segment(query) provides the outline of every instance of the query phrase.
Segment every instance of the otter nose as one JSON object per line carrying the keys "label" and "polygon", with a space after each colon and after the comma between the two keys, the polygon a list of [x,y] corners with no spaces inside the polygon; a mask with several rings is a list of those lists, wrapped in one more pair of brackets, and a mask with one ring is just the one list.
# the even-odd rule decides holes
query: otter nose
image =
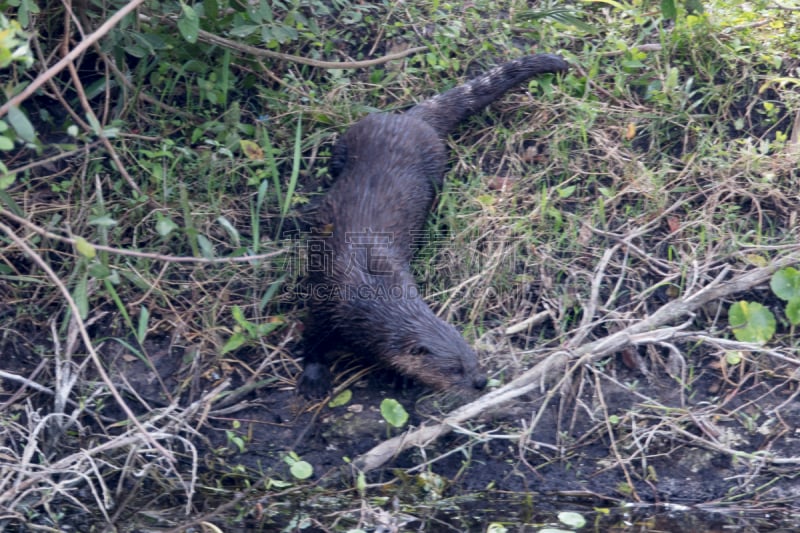
{"label": "otter nose", "polygon": [[476,389],[480,390],[484,389],[487,383],[487,379],[486,376],[481,375],[476,377],[473,380],[473,387]]}

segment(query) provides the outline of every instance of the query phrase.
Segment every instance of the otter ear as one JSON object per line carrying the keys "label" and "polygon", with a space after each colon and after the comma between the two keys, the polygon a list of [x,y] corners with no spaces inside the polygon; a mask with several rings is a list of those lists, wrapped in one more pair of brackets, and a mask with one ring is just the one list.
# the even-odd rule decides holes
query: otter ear
{"label": "otter ear", "polygon": [[415,356],[421,356],[430,355],[431,352],[428,349],[428,348],[422,345],[413,345],[409,351],[409,354]]}

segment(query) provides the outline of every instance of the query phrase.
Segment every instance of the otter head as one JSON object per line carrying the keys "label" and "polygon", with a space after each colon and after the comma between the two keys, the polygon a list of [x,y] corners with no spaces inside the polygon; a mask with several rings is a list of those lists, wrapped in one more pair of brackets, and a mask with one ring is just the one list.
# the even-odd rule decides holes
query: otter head
{"label": "otter head", "polygon": [[480,369],[476,354],[454,327],[436,316],[423,302],[422,306],[413,313],[404,314],[403,318],[394,322],[396,326],[383,356],[384,362],[402,374],[411,377],[432,388],[439,390],[464,393],[471,395],[485,388],[487,381],[485,373]]}

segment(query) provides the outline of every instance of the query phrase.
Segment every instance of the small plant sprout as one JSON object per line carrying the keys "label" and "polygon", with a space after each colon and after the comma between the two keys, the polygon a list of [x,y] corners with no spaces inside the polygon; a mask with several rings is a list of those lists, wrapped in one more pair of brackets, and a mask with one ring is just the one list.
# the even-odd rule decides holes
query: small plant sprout
{"label": "small plant sprout", "polygon": [[340,393],[329,402],[328,407],[333,408],[345,405],[349,403],[352,398],[352,392],[349,388]]}
{"label": "small plant sprout", "polygon": [[237,449],[239,453],[243,453],[246,451],[245,440],[242,436],[238,435],[235,430],[239,428],[240,424],[238,421],[234,421],[232,430],[226,430],[226,436],[228,443],[234,445]]}
{"label": "small plant sprout", "polygon": [[301,460],[299,456],[294,452],[290,452],[284,457],[284,461],[289,465],[292,476],[299,480],[304,480],[310,478],[313,474],[313,468],[311,464],[305,461]]}

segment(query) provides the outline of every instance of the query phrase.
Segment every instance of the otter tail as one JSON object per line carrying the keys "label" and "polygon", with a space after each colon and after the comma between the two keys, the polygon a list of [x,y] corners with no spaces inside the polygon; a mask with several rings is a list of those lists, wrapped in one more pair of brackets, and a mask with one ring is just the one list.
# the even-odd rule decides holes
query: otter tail
{"label": "otter tail", "polygon": [[440,135],[444,136],[451,132],[462,120],[479,111],[501,97],[504,93],[535,76],[540,74],[565,72],[569,67],[561,57],[550,54],[535,54],[498,65],[484,74],[468,82],[422,102],[407,111],[408,115],[415,116],[432,126]]}

